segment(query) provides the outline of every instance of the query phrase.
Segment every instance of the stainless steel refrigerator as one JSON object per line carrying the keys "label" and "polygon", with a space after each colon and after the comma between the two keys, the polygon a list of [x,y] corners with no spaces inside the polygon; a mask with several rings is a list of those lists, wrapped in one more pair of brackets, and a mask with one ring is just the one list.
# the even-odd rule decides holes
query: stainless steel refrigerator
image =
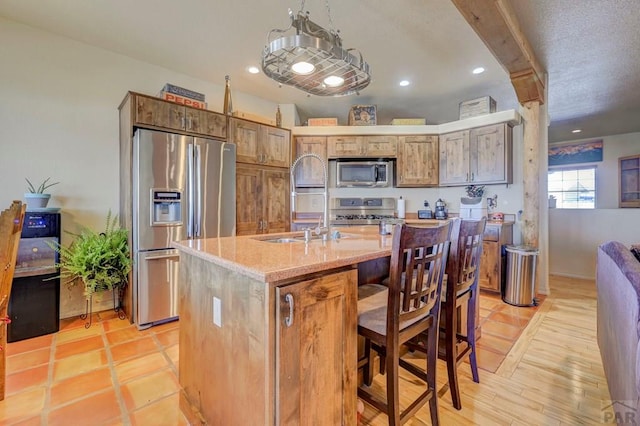
{"label": "stainless steel refrigerator", "polygon": [[178,317],[178,279],[179,257],[177,250],[170,247],[172,241],[235,235],[235,162],[236,152],[235,145],[215,140],[141,129],[134,134],[132,173],[132,210],[133,290],[134,320],[140,329]]}

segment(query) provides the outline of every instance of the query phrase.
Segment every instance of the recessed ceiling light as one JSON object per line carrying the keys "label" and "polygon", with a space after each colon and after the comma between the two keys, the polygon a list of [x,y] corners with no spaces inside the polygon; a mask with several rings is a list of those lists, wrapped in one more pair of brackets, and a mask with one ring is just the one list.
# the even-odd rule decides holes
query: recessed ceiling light
{"label": "recessed ceiling light", "polygon": [[255,66],[249,66],[247,69],[248,72],[252,74],[256,74],[260,72],[259,68],[258,68]]}
{"label": "recessed ceiling light", "polygon": [[480,74],[484,72],[485,70],[486,69],[482,67],[478,67],[472,70],[473,75],[474,74]]}
{"label": "recessed ceiling light", "polygon": [[399,85],[404,87],[410,85],[410,82],[407,80],[403,80],[399,82]]}
{"label": "recessed ceiling light", "polygon": [[574,133],[580,133],[581,131],[581,129],[575,129],[570,132]]}

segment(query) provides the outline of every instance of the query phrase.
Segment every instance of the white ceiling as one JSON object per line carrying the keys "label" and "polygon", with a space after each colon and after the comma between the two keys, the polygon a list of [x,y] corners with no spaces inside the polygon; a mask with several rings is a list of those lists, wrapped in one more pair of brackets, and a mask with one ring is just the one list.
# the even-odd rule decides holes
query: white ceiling
{"label": "white ceiling", "polygon": [[[351,104],[377,104],[378,124],[388,124],[392,118],[424,117],[430,125],[458,119],[458,102],[486,95],[495,98],[499,110],[517,108],[517,99],[507,75],[449,0],[353,0],[333,1],[329,4],[334,28],[340,30],[345,48],[358,48],[372,68],[373,82],[358,95],[335,98],[309,96],[292,87],[280,87],[262,74],[250,75],[245,69],[250,65],[259,66],[268,31],[274,28],[285,28],[289,25],[288,8],[297,13],[301,5],[296,1],[206,0],[0,0],[0,16],[218,84],[224,84],[224,75],[230,75],[233,89],[280,103],[295,103],[303,120],[309,117],[337,117],[344,125]],[[551,121],[549,141],[558,141],[640,131],[640,3],[635,0],[510,0],[523,29],[538,58],[549,74],[548,104]],[[330,29],[326,1],[308,0],[305,5],[313,21]],[[477,76],[470,73],[478,65],[488,70]],[[401,88],[397,83],[402,79],[411,80],[411,86]],[[583,133],[573,135],[569,130],[582,127]]]}

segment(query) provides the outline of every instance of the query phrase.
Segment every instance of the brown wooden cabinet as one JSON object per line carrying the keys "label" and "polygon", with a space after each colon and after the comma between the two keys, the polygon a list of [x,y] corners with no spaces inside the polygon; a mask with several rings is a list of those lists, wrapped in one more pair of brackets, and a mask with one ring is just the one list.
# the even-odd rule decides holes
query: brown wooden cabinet
{"label": "brown wooden cabinet", "polygon": [[397,157],[397,149],[398,137],[393,135],[375,135],[373,136],[327,136],[327,154],[329,158],[391,158]]}
{"label": "brown wooden cabinet", "polygon": [[275,425],[294,425],[309,424],[311,418],[314,425],[355,425],[357,387],[355,378],[357,337],[356,333],[357,311],[357,299],[356,292],[357,274],[354,269],[304,281],[294,284],[275,288],[277,300],[276,374],[278,399]]}
{"label": "brown wooden cabinet", "polygon": [[450,186],[476,184],[512,183],[512,129],[506,122],[494,125],[440,135],[439,157],[440,171],[439,182],[441,186]]}
{"label": "brown wooden cabinet", "polygon": [[632,207],[640,207],[640,155],[633,155],[619,158],[619,208]]}
{"label": "brown wooden cabinet", "polygon": [[[183,407],[196,418],[210,425],[307,425],[328,426],[356,424],[357,383],[357,270],[349,266],[295,278],[282,282],[265,282],[253,276],[239,272],[227,264],[218,264],[196,255],[191,251],[180,254],[180,320],[179,365]],[[292,257],[305,255],[292,248]],[[221,322],[214,323],[216,308]],[[316,250],[326,250],[318,245]]]}
{"label": "brown wooden cabinet", "polygon": [[513,243],[513,223],[498,223],[493,222],[487,223],[483,237],[483,250],[480,264],[479,289],[495,292],[501,292],[502,269],[505,265],[502,264],[507,260],[503,259],[501,253],[503,245]]}
{"label": "brown wooden cabinet", "polygon": [[289,228],[290,213],[289,208],[290,204],[289,193],[290,178],[288,169],[282,169],[248,165],[238,163],[236,169],[236,235],[248,235],[281,232],[287,232]]}
{"label": "brown wooden cabinet", "polygon": [[[306,158],[301,160],[300,164],[296,166],[295,182],[297,187],[322,187],[324,183],[323,165],[315,159],[311,158]],[[299,136],[295,138],[295,156],[296,158],[303,154],[315,153],[325,161],[325,168],[327,165],[327,136]]]}
{"label": "brown wooden cabinet", "polygon": [[289,130],[266,125],[236,118],[230,118],[229,123],[229,141],[236,144],[236,162],[243,163],[264,165],[289,168],[291,164],[290,134]]}
{"label": "brown wooden cabinet", "polygon": [[413,187],[434,186],[438,186],[438,136],[434,135],[417,135],[413,136],[398,136],[398,154],[397,159],[396,182],[396,187]]}
{"label": "brown wooden cabinet", "polygon": [[149,127],[189,133],[209,137],[227,139],[227,119],[224,115],[207,110],[199,109],[132,92],[128,96],[124,102],[133,102],[133,126]]}

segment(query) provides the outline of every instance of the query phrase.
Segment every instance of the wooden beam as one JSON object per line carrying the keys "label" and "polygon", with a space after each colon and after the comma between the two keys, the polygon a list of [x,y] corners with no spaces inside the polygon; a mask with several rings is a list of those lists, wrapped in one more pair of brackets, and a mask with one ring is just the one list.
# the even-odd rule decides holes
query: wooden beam
{"label": "wooden beam", "polygon": [[456,7],[492,53],[509,74],[518,99],[521,104],[532,101],[536,101],[544,105],[544,70],[537,60],[529,43],[522,33],[516,16],[507,0],[451,0]]}

